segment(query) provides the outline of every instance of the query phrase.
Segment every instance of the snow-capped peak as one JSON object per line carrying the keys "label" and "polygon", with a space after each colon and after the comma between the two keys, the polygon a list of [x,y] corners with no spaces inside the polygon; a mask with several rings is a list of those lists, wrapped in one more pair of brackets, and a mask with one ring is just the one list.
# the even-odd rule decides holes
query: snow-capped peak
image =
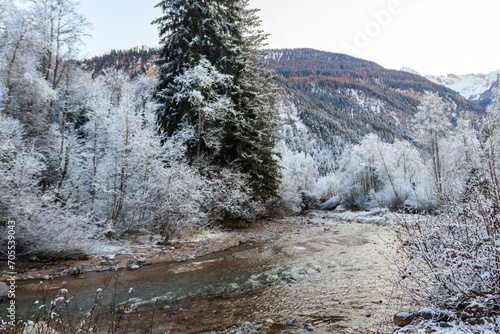
{"label": "snow-capped peak", "polygon": [[404,67],[400,69],[400,71],[409,73],[417,75],[421,75],[418,72],[413,69],[409,67]]}
{"label": "snow-capped peak", "polygon": [[438,84],[443,85],[459,93],[464,97],[470,100],[474,100],[487,91],[500,79],[500,70],[499,70],[485,74],[477,74],[459,75],[449,74],[446,76],[426,76],[427,79]]}

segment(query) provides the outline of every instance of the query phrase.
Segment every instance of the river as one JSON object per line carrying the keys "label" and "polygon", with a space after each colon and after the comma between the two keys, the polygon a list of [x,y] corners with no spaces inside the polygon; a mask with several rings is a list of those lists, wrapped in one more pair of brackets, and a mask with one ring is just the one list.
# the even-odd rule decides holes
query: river
{"label": "river", "polygon": [[[391,228],[383,222],[388,218],[383,216],[367,220],[344,220],[329,212],[314,211],[307,215],[289,219],[294,229],[269,242],[244,244],[226,251],[212,254],[185,262],[152,265],[133,271],[121,271],[118,278],[113,279],[105,293],[104,304],[110,304],[113,299],[122,305],[133,306],[143,315],[131,324],[132,332],[138,333],[147,332],[145,328],[154,309],[154,333],[197,333],[249,323],[275,322],[281,324],[288,322],[289,326],[268,326],[280,333],[305,333],[304,324],[311,324],[317,333],[358,333],[375,331],[380,321],[391,315],[386,306],[391,297],[392,287],[388,280],[396,271],[391,261],[394,237]],[[92,304],[98,288],[110,280],[112,272],[86,273],[84,280],[70,277],[58,278],[48,283],[56,292],[64,282],[64,286],[78,303],[78,307],[84,309]],[[18,303],[26,305],[34,302],[40,282],[18,282]]]}

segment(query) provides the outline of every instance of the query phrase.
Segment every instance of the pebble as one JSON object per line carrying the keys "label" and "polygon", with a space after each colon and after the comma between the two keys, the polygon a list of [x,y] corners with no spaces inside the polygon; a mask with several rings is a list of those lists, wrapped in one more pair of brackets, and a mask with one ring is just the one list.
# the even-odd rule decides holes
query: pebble
{"label": "pebble", "polygon": [[314,327],[311,324],[307,323],[305,325],[304,323],[304,328],[305,330],[310,332],[314,331]]}
{"label": "pebble", "polygon": [[81,272],[81,268],[78,266],[74,266],[76,267],[72,267],[68,270],[68,274],[72,276],[77,275]]}
{"label": "pebble", "polygon": [[402,312],[395,315],[394,316],[393,320],[395,325],[400,327],[404,327],[410,325],[416,317],[416,315],[412,313],[404,312]]}

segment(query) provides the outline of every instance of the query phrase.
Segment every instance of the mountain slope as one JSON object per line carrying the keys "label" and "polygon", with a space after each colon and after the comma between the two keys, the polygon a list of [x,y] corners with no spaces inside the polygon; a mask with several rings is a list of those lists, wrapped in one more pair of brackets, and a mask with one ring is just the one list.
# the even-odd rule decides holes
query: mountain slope
{"label": "mountain slope", "polygon": [[[316,136],[312,142],[319,146],[323,145],[321,149],[316,148],[312,151],[318,158],[326,155],[315,151],[328,152],[334,157],[347,144],[359,141],[366,134],[375,133],[389,141],[402,138],[411,140],[413,136],[412,119],[417,110],[422,94],[426,91],[437,92],[447,104],[450,118],[459,117],[478,121],[484,112],[483,108],[468,101],[457,93],[447,88],[432,82],[418,75],[402,71],[388,70],[375,63],[345,55],[306,49],[294,49],[292,50],[272,50],[267,59],[269,65],[278,75],[278,82],[281,88],[283,102],[292,114],[294,112],[303,125],[295,127],[300,130],[305,125],[309,132],[308,136]],[[299,145],[300,132],[291,133],[292,126],[288,123],[287,142],[296,144],[294,148],[311,152],[311,148],[306,144]]]}

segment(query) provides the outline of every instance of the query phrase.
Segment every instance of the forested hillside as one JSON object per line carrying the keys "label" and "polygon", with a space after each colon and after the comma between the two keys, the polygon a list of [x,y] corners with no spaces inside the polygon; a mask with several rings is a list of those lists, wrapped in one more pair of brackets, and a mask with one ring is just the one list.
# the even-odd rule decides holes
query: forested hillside
{"label": "forested hillside", "polygon": [[478,122],[484,113],[484,109],[468,101],[457,93],[445,87],[435,84],[420,76],[405,72],[386,69],[372,62],[344,55],[308,49],[296,49],[294,50],[273,50],[267,58],[268,64],[282,79],[278,79],[288,106],[294,105],[297,109],[299,119],[325,143],[327,149],[335,151],[347,143],[358,142],[367,133],[375,133],[385,140],[392,141],[396,139],[413,139],[411,122],[416,112],[424,91],[437,92],[444,100],[451,118],[471,119],[473,123]]}
{"label": "forested hillside", "polygon": [[78,62],[82,69],[88,72],[92,73],[92,77],[94,78],[108,69],[113,69],[120,70],[128,74],[132,77],[135,77],[140,74],[146,74],[152,70],[155,74],[156,64],[158,50],[144,46],[142,47],[137,47],[126,50],[112,50],[107,54],[101,56],[97,56]]}

